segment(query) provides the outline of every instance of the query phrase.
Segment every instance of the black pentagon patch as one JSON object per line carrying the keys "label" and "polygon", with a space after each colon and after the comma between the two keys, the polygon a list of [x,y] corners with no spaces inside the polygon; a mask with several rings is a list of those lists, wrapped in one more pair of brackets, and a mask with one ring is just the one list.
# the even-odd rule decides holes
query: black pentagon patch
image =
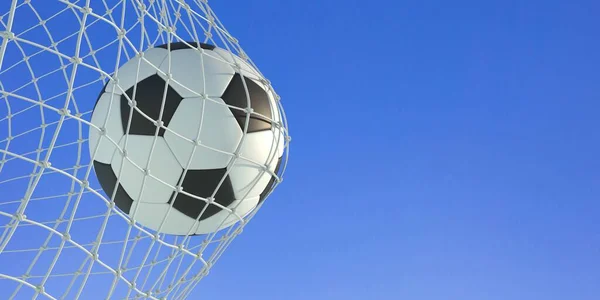
{"label": "black pentagon patch", "polygon": [[[174,43],[170,43],[170,50],[173,51],[185,49],[190,49],[190,48],[187,44],[188,44],[197,49],[199,45],[201,49],[210,50],[214,50],[215,46],[209,44],[193,42],[188,42],[187,43],[181,42],[176,42]],[[159,48],[167,49],[169,48],[169,44],[163,44],[155,47]]]}
{"label": "black pentagon patch", "polygon": [[[223,169],[201,170],[188,170],[182,183],[182,187],[185,192],[201,197],[206,198],[211,197],[221,180],[225,175],[227,168]],[[197,219],[207,203],[201,200],[190,197],[181,193],[174,199],[173,207],[190,218]],[[235,200],[234,191],[229,176],[226,177],[215,195],[215,202],[227,207]],[[216,214],[221,211],[220,207],[213,205],[209,205],[201,216],[200,220],[206,219]]]}
{"label": "black pentagon patch", "polygon": [[[247,131],[248,133],[260,131],[269,130],[272,128],[272,124],[268,118],[272,118],[271,108],[269,98],[265,90],[263,89],[251,79],[244,77],[250,98],[251,108],[255,111],[250,117],[248,130]],[[246,109],[248,105],[246,90],[240,74],[236,73],[233,77],[221,98],[223,99],[226,104],[242,109]],[[241,129],[244,130],[244,127],[247,113],[243,110],[232,108],[230,108],[238,123]]]}
{"label": "black pentagon patch", "polygon": [[[117,182],[117,177],[114,173],[112,169],[110,164],[105,164],[94,160],[94,168],[99,182],[102,188],[110,199],[114,191],[115,186]],[[133,201],[133,200],[127,193],[121,185],[122,184],[118,184],[117,191],[114,198],[115,205],[125,213],[129,214]]]}
{"label": "black pentagon patch", "polygon": [[[262,203],[273,189],[275,185],[276,177],[272,176],[266,187],[260,195],[258,204]],[[275,174],[279,174],[280,169],[282,161],[282,157],[280,157],[277,164],[274,172]]]}
{"label": "black pentagon patch", "polygon": [[[136,107],[140,110],[147,116],[154,120],[158,120],[162,104],[166,82],[158,75],[153,75],[137,83],[137,85],[128,89],[125,93],[131,99],[136,101]],[[141,114],[136,110],[134,110],[130,127],[129,134],[138,135],[147,135],[154,136],[156,129],[154,123]],[[183,98],[171,87],[167,85],[166,99],[162,119],[165,128],[169,123]],[[127,125],[129,120],[130,108],[127,98],[123,94],[121,97],[121,115],[123,130],[127,133]],[[165,129],[160,127],[158,136],[164,136]],[[134,100],[134,88],[136,96]]]}

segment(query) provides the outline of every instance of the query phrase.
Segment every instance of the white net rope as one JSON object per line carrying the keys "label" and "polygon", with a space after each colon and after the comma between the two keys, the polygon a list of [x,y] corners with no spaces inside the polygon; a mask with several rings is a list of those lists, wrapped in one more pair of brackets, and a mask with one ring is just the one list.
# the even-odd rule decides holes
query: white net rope
{"label": "white net rope", "polygon": [[[227,31],[204,0],[79,0],[13,0],[0,2],[0,30],[3,38],[0,55],[0,299],[183,299],[189,296],[197,285],[259,209],[255,210],[231,227],[210,234],[191,236],[173,236],[156,233],[134,222],[114,206],[111,195],[104,194],[93,171],[87,138],[90,125],[91,113],[99,93],[121,65],[153,46],[179,41],[208,43],[227,50],[252,64],[236,40]],[[285,116],[280,106],[282,119],[279,123],[288,143]],[[285,168],[287,150],[277,178],[279,183]]]}

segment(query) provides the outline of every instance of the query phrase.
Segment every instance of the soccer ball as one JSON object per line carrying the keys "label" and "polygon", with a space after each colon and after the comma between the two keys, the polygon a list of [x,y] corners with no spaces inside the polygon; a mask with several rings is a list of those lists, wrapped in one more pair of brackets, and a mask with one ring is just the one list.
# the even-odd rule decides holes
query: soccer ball
{"label": "soccer ball", "polygon": [[89,136],[89,149],[99,183],[109,199],[114,199],[115,206],[143,226],[162,233],[178,235],[203,234],[229,227],[251,212],[272,190],[278,178],[285,146],[286,135],[275,95],[265,79],[250,65],[229,51],[207,44],[178,42],[151,48],[122,65],[100,93],[92,114]]}

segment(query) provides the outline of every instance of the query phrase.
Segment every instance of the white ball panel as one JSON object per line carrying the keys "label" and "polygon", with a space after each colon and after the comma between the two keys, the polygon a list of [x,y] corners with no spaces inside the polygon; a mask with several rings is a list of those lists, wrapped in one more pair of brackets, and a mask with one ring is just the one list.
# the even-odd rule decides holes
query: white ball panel
{"label": "white ball panel", "polygon": [[248,63],[243,60],[238,56],[225,49],[219,48],[215,48],[213,51],[220,55],[227,62],[232,65],[238,64],[242,75],[252,79],[259,82],[261,78],[263,78],[255,68],[254,68]]}
{"label": "white ball panel", "polygon": [[[205,234],[219,230],[223,229],[232,225],[239,221],[237,216],[227,211],[220,211],[220,212],[206,219],[201,221],[197,229],[196,234]],[[255,197],[251,198],[248,198],[240,202],[239,200],[234,201],[229,207],[233,209],[235,206],[235,213],[242,218],[249,214],[257,205],[259,201],[259,197]]]}
{"label": "white ball panel", "polygon": [[[141,202],[152,203],[165,203],[169,201],[174,189],[169,186],[176,186],[180,178],[183,171],[163,138],[158,138],[153,150],[152,150],[153,136],[129,135],[126,148],[124,137],[119,146],[127,151],[127,159],[124,160],[121,173],[119,180],[121,184],[130,197],[135,201],[139,201],[138,197],[142,187],[144,188],[142,196]],[[114,155],[111,165],[114,172],[118,177],[121,167],[121,163],[124,157],[118,153]],[[151,176],[146,179],[146,183],[143,185],[144,173],[141,169],[145,168],[149,159],[151,151],[153,151],[151,160],[148,167]],[[160,181],[162,181],[168,184],[164,184]]]}
{"label": "white ball panel", "polygon": [[242,159],[237,159],[231,168],[229,174],[235,194],[238,199],[254,197],[258,196],[263,192],[271,178],[270,173],[263,171],[263,166],[267,166],[270,171],[274,172],[278,161],[278,145],[273,131],[261,131],[248,134],[243,143],[240,157],[250,159],[252,162]]}
{"label": "white ball panel", "polygon": [[[99,99],[93,112],[90,122],[99,128],[105,127],[105,136],[101,135],[99,130],[91,126],[89,128],[89,145],[90,157],[94,156],[93,159],[99,162],[107,164],[111,162],[113,154],[116,149],[115,143],[118,143],[124,134],[121,119],[120,96],[107,93],[103,93]],[[99,142],[98,151],[95,150]],[[95,157],[94,155],[94,151],[96,151]]]}
{"label": "white ball panel", "polygon": [[273,121],[278,122],[279,122],[283,119],[281,117],[279,108],[275,99],[275,95],[274,95],[273,91],[270,90],[263,86],[263,87],[266,91],[270,101],[272,113],[273,116],[272,117]]}
{"label": "white ball panel", "polygon": [[275,137],[276,140],[274,141],[278,144],[277,147],[277,158],[281,158],[283,156],[285,149],[285,136],[282,131],[282,130],[273,128],[275,129],[273,129]]}
{"label": "white ball panel", "polygon": [[187,235],[189,231],[192,234],[197,231],[198,225],[195,219],[189,217],[173,208],[169,209],[171,204],[140,203],[134,202],[129,213],[136,221],[144,226],[156,231],[157,231],[168,212],[168,216],[160,231],[161,233],[179,235]]}
{"label": "white ball panel", "polygon": [[204,145],[228,153],[233,153],[238,145],[243,133],[230,110],[221,99],[205,100],[198,98],[186,98],[181,102],[167,128],[190,140],[196,140],[198,136],[198,131],[201,131],[200,137],[201,145],[196,145],[168,131],[164,135],[165,139],[183,168],[187,167],[192,151],[196,148],[189,169],[214,169],[226,167],[231,159],[232,155],[219,152],[203,146]]}
{"label": "white ball panel", "polygon": [[[144,52],[144,58],[142,58],[137,56],[128,61],[119,68],[117,73],[118,85],[114,86],[114,82],[110,81],[105,90],[112,93],[114,88],[114,93],[120,95],[125,91],[144,79],[156,74],[160,66],[169,52],[165,49],[159,48],[150,48]],[[138,64],[139,66],[139,72],[138,69]]]}
{"label": "white ball panel", "polygon": [[[180,50],[172,51],[170,56],[161,64],[160,68],[163,72],[172,74],[173,81],[169,83],[183,98],[196,97],[205,94],[210,97],[220,97],[226,89],[234,74],[233,68],[226,63],[209,55],[201,53],[199,50],[193,49]],[[167,80],[166,76],[159,74],[163,79]]]}
{"label": "white ball panel", "polygon": [[[285,137],[284,133],[282,129],[277,127],[275,124],[272,129],[274,135],[278,144],[278,153],[277,157],[282,157],[285,149]],[[273,116],[272,117],[274,122],[277,123],[282,122],[282,115],[276,100],[272,91],[268,90],[267,94],[271,102],[271,107]]]}

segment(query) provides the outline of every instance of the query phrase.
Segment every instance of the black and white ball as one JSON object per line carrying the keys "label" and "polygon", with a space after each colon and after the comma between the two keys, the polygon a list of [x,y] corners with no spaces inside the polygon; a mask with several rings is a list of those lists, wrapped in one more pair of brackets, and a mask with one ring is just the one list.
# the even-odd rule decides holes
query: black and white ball
{"label": "black and white ball", "polygon": [[89,136],[89,148],[98,180],[109,199],[113,198],[116,206],[144,226],[162,233],[180,235],[209,233],[232,225],[251,212],[273,188],[283,155],[285,134],[275,96],[262,76],[250,65],[228,51],[211,45],[179,42],[152,48],[121,66],[100,94],[92,115]]}

